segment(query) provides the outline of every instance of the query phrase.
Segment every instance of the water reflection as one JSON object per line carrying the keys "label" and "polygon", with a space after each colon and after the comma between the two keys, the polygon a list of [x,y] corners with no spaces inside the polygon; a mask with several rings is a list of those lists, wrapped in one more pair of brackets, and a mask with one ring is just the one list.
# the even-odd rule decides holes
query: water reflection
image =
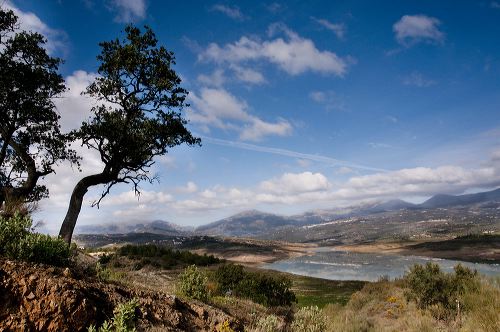
{"label": "water reflection", "polygon": [[429,261],[433,261],[440,265],[443,270],[448,272],[452,271],[454,266],[460,263],[461,264],[477,270],[484,275],[496,276],[500,275],[500,265],[496,264],[487,264],[471,263],[444,259],[414,256],[386,255],[363,253],[357,253],[342,251],[332,251],[327,248],[318,248],[312,256],[305,256],[264,265],[265,268],[302,275],[334,280],[356,280],[375,281],[381,276],[387,276],[391,278],[401,277],[413,264],[424,264]]}

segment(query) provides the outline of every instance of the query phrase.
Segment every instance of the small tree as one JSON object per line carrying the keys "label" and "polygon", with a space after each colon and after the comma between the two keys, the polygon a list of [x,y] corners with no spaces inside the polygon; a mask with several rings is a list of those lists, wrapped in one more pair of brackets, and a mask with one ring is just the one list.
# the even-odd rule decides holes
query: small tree
{"label": "small tree", "polygon": [[148,170],[155,156],[166,154],[169,148],[185,143],[189,145],[200,144],[200,139],[192,136],[185,126],[187,122],[181,115],[187,91],[179,86],[181,80],[171,66],[176,63],[173,54],[162,47],[157,47],[157,40],[152,30],[146,26],[144,33],[134,26],[127,26],[125,30],[126,36],[122,41],[118,39],[100,44],[102,51],[97,58],[101,63],[98,69],[99,77],[86,89],[86,94],[99,100],[101,104],[92,108],[93,118],[88,122],[82,124],[81,128],[73,133],[74,137],[81,140],[83,145],[98,152],[104,165],[103,170],[99,173],[84,177],[76,185],[72,193],[68,209],[59,234],[66,242],[70,243],[84,197],[90,186],[105,185],[101,198],[92,204],[98,206],[100,202],[109,192],[111,187],[118,183],[131,183],[136,193],[140,194],[138,185],[142,180],[151,182],[155,179],[149,175]]}
{"label": "small tree", "polygon": [[12,11],[0,8],[0,203],[35,201],[49,194],[44,186],[37,185],[39,180],[54,171],[53,166],[63,160],[77,161],[76,154],[67,148],[69,137],[60,132],[59,117],[52,99],[65,90],[64,81],[61,75],[57,72],[61,59],[49,56],[44,46],[46,40],[42,35],[33,32],[19,31],[16,16]]}

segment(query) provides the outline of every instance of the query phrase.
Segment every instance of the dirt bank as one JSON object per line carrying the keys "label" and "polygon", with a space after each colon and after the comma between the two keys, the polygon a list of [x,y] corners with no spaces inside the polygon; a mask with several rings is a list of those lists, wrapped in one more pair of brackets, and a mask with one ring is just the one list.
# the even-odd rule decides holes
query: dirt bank
{"label": "dirt bank", "polygon": [[86,331],[90,324],[99,324],[113,316],[113,308],[120,303],[136,297],[139,301],[139,307],[136,313],[138,318],[136,327],[138,331],[154,330],[169,331],[211,331],[219,324],[227,320],[235,330],[241,329],[241,324],[234,318],[229,316],[220,310],[199,302],[182,300],[175,296],[157,292],[148,292],[100,282],[94,278],[83,275],[75,270],[58,268],[44,265],[11,261],[0,258],[0,331]]}

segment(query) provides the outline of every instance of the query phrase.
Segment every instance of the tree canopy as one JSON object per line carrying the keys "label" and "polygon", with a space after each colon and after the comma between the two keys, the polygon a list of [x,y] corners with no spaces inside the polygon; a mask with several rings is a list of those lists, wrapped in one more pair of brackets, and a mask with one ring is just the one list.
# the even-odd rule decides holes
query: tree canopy
{"label": "tree canopy", "polygon": [[170,148],[185,143],[189,145],[200,145],[200,139],[193,136],[186,127],[187,122],[183,117],[181,112],[184,106],[187,91],[180,86],[181,80],[172,67],[175,63],[174,55],[163,46],[159,46],[156,36],[148,26],[143,31],[131,25],[125,28],[125,38],[100,43],[101,53],[97,58],[100,63],[96,80],[88,87],[85,93],[100,102],[92,108],[92,118],[87,122],[83,123],[80,129],[72,133],[73,138],[81,140],[83,146],[98,152],[104,165],[102,172],[82,178],[76,185],[73,191],[67,213],[60,231],[60,236],[69,243],[81,208],[83,197],[91,186],[104,185],[102,196],[95,202],[96,206],[109,192],[111,187],[119,183],[127,183],[132,185],[136,194],[140,194],[139,182],[144,181],[152,182],[156,177],[150,175],[149,168],[154,164],[154,157],[166,154]]}
{"label": "tree canopy", "polygon": [[11,201],[37,201],[48,194],[47,188],[38,184],[39,179],[53,172],[57,163],[67,159],[76,164],[78,159],[74,151],[68,148],[69,136],[61,133],[59,122],[60,116],[56,111],[53,99],[65,90],[64,80],[58,72],[61,59],[50,56],[44,47],[46,40],[40,33],[18,30],[17,18],[12,11],[0,8],[0,204]]}

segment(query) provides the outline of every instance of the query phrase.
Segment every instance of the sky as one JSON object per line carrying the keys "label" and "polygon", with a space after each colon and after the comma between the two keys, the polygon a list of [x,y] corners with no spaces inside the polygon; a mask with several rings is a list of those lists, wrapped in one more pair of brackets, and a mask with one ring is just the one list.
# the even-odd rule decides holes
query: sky
{"label": "sky", "polygon": [[[459,194],[491,189],[500,184],[500,1],[236,1],[72,0],[0,0],[0,4],[14,10],[20,18],[21,28],[40,32],[48,38],[46,48],[50,54],[65,59],[60,71],[69,90],[55,100],[64,131],[76,128],[90,116],[90,109],[95,102],[80,94],[97,76],[99,42],[120,37],[126,24],[147,25],[153,29],[160,43],[176,55],[175,69],[189,93],[189,107],[183,111],[191,132],[202,139],[202,147],[177,146],[156,161],[150,172],[159,176],[159,183],[141,185],[140,199],[128,185],[116,185],[98,208],[89,206],[99,195],[102,188],[94,188],[87,193],[78,223],[82,225],[110,222],[140,222],[160,219],[183,225],[198,226],[250,209],[288,215],[307,211],[399,198],[420,202],[437,193]],[[50,191],[50,198],[41,201],[35,218],[51,232],[56,232],[64,217],[72,189],[79,179],[102,170],[99,156],[75,144],[83,159],[81,172],[64,164],[56,166],[56,173],[43,179]]]}

